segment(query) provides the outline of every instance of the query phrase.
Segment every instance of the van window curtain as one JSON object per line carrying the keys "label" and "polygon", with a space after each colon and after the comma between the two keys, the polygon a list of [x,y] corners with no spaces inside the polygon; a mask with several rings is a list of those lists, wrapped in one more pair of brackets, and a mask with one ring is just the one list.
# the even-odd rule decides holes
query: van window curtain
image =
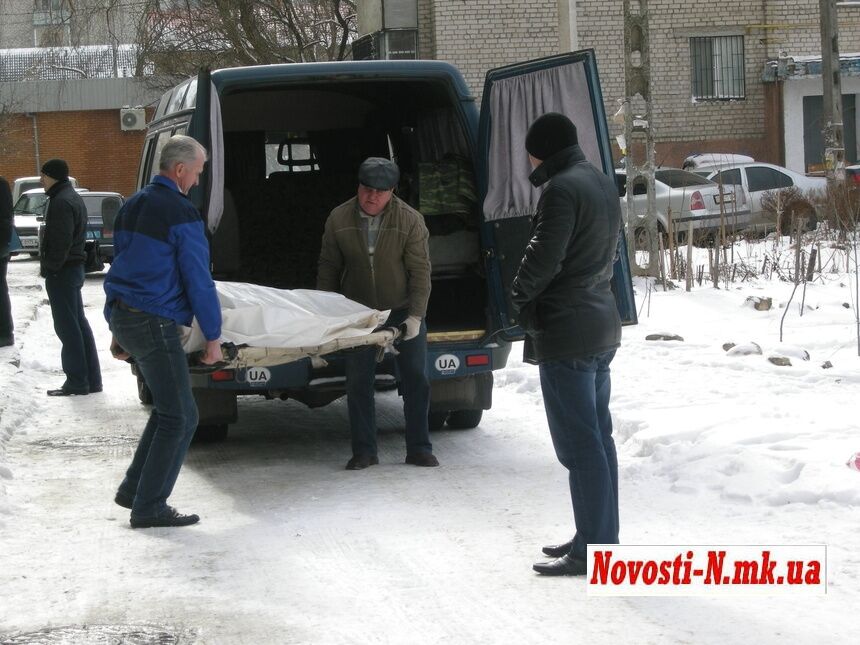
{"label": "van window curtain", "polygon": [[223,214],[224,206],[224,140],[219,96],[214,84],[210,83],[210,145],[208,167],[210,180],[207,219],[208,229],[211,235],[217,230]]}
{"label": "van window curtain", "polygon": [[583,63],[573,63],[494,81],[489,96],[483,98],[490,101],[490,136],[488,188],[483,207],[485,221],[534,215],[541,190],[532,186],[528,179],[532,171],[525,146],[525,139],[529,125],[538,117],[548,112],[559,112],[569,117],[577,127],[579,143],[587,159],[599,168],[603,168],[595,125],[595,119]]}

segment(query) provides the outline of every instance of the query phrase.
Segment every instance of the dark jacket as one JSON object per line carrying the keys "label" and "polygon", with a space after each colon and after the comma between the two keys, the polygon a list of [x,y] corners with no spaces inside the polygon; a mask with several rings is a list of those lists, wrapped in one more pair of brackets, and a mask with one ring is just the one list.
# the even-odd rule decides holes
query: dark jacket
{"label": "dark jacket", "polygon": [[622,222],[618,193],[614,180],[586,161],[579,145],[574,145],[559,152],[543,162],[529,178],[536,187],[549,182],[539,200],[532,224],[531,238],[512,286],[512,301],[519,314],[519,323],[527,333],[523,360],[532,363],[590,356],[619,347],[621,334],[620,318],[610,284]]}
{"label": "dark jacket", "polygon": [[214,282],[211,275],[209,248],[202,219],[192,202],[181,192],[172,180],[157,174],[149,184],[127,200],[117,215],[114,225],[114,244],[115,256],[104,282],[106,295],[105,316],[109,323],[114,301],[120,300],[128,305],[188,327],[196,316],[206,340],[215,340],[221,336],[221,310]]}
{"label": "dark jacket", "polygon": [[9,254],[9,248],[14,224],[12,199],[10,186],[4,177],[0,177],[0,258],[6,258]]}
{"label": "dark jacket", "polygon": [[56,273],[64,266],[84,263],[86,256],[84,248],[85,244],[87,223],[87,212],[83,201],[68,181],[59,181],[46,191],[49,200],[45,217],[45,227],[40,249],[41,275],[45,276]]}

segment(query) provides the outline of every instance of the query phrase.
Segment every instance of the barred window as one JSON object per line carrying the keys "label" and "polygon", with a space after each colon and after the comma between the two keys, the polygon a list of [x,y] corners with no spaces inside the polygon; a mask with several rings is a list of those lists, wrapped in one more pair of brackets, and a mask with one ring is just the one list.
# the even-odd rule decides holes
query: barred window
{"label": "barred window", "polygon": [[692,68],[692,96],[696,99],[740,99],[745,97],[744,36],[721,36],[719,37],[690,37],[690,44]]}

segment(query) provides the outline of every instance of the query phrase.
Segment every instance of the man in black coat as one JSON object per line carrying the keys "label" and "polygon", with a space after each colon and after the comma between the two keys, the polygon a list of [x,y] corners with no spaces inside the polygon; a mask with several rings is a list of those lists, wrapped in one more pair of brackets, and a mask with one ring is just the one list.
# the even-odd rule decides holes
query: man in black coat
{"label": "man in black coat", "polygon": [[63,159],[51,159],[41,167],[41,181],[49,199],[46,212],[44,233],[40,250],[40,275],[44,277],[54,323],[54,329],[62,344],[61,361],[66,380],[60,388],[46,391],[49,396],[85,395],[102,391],[102,381],[96,347],[92,331],[84,313],[81,291],[84,281],[85,244],[87,223],[87,212],[83,201],[68,180],[70,170]]}
{"label": "man in black coat", "polygon": [[614,180],[586,160],[578,142],[575,125],[562,114],[548,112],[530,126],[525,143],[534,170],[529,179],[536,186],[547,184],[540,198],[532,225],[532,236],[512,286],[512,300],[519,313],[519,324],[526,332],[524,361],[538,364],[547,419],[557,458],[568,469],[576,532],[568,543],[544,547],[543,552],[556,559],[534,565],[534,569],[543,575],[583,575],[586,571],[586,544],[618,543],[618,493],[617,462],[609,409],[610,387],[610,364],[620,343],[621,323],[610,284],[622,223],[618,194]]}
{"label": "man in black coat", "polygon": [[11,249],[10,248],[14,223],[12,198],[10,186],[5,178],[0,175],[0,347],[14,345],[14,328],[11,313],[11,305],[8,291],[7,272]]}

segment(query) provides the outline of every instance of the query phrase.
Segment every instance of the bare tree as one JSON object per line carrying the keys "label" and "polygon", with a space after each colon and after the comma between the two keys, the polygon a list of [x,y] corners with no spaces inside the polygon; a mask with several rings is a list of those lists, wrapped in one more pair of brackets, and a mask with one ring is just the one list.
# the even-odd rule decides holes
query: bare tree
{"label": "bare tree", "polygon": [[140,68],[149,63],[153,64],[159,76],[188,76],[202,67],[224,67],[273,63],[341,60],[350,54],[352,41],[356,33],[355,1],[349,0],[144,0],[138,17],[136,40],[141,52]]}

